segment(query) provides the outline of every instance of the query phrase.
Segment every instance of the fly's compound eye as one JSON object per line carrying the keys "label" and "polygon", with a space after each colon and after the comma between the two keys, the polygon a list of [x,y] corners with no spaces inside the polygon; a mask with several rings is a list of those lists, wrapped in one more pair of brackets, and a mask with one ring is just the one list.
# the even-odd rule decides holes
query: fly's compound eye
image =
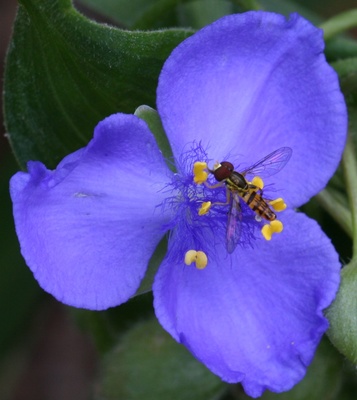
{"label": "fly's compound eye", "polygon": [[230,177],[233,171],[234,171],[234,167],[232,163],[225,161],[224,161],[219,164],[219,165],[214,171],[213,173],[216,180],[218,181],[222,181]]}
{"label": "fly's compound eye", "polygon": [[234,168],[233,164],[229,162],[225,161],[223,161],[222,163],[221,161],[221,166],[228,170],[228,171],[233,172]]}

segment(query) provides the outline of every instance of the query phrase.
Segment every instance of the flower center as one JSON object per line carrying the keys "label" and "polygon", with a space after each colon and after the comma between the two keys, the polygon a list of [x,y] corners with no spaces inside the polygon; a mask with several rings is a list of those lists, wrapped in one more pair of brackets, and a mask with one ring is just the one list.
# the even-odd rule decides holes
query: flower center
{"label": "flower center", "polygon": [[[209,169],[206,162],[196,162],[193,167],[194,181],[198,185],[202,184],[211,189],[215,189],[226,185],[226,202],[203,202],[198,213],[200,215],[204,215],[208,213],[212,206],[226,205],[230,204],[230,208],[227,225],[227,240],[232,243],[228,248],[228,252],[233,252],[240,238],[239,233],[238,234],[241,215],[241,211],[240,200],[244,201],[256,214],[256,219],[260,221],[264,219],[269,222],[264,224],[261,230],[263,237],[267,240],[271,240],[273,233],[279,233],[283,231],[283,226],[282,222],[276,219],[276,215],[274,211],[278,212],[286,209],[286,205],[283,199],[268,200],[263,197],[264,182],[259,176],[255,176],[251,182],[245,179],[244,175],[234,170],[233,165],[229,162],[224,161],[215,165],[213,170]],[[218,183],[214,185],[209,185],[207,181],[209,173],[213,174]]]}
{"label": "flower center", "polygon": [[187,152],[183,153],[180,159],[176,160],[178,173],[174,177],[168,189],[173,194],[166,199],[165,203],[173,212],[173,217],[169,227],[175,237],[171,242],[173,246],[173,251],[181,261],[188,265],[194,263],[198,269],[204,269],[207,265],[209,260],[222,252],[224,246],[228,254],[233,253],[238,244],[243,247],[252,246],[256,236],[257,229],[260,229],[263,238],[268,241],[272,239],[273,235],[283,231],[283,223],[277,219],[276,213],[285,209],[286,205],[282,198],[268,199],[263,193],[264,185],[263,178],[275,174],[283,168],[291,156],[292,150],[286,147],[280,148],[245,170],[235,170],[233,164],[227,161],[223,161],[214,165],[213,170],[208,167],[209,160],[205,151],[200,144],[194,144]]}

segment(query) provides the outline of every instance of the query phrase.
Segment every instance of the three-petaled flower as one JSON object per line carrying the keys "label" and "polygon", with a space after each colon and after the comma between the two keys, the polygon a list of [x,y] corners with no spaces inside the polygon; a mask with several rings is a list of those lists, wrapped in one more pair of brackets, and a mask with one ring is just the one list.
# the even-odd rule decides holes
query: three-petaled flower
{"label": "three-petaled flower", "polygon": [[[133,115],[117,114],[106,118],[95,127],[94,137],[87,146],[68,156],[52,172],[39,162],[28,162],[28,173],[19,172],[12,178],[11,188],[16,226],[23,256],[42,287],[65,304],[97,310],[119,305],[135,294],[156,246],[165,234],[170,231],[167,254],[158,270],[153,287],[156,314],[163,327],[178,341],[184,344],[201,362],[227,382],[241,382],[249,396],[259,396],[265,388],[278,392],[287,390],[301,379],[328,324],[322,312],[332,301],[338,288],[340,264],[335,250],[316,222],[295,210],[323,188],[335,170],[341,157],[346,135],[346,110],[335,73],[324,59],[322,32],[296,14],[289,18],[263,11],[225,17],[198,32],[178,46],[165,63],[158,83],[157,107],[173,152],[176,174],[170,171],[146,123]],[[223,179],[223,187],[213,188],[214,162],[230,161],[238,173],[279,148],[290,148],[293,154],[275,174],[264,179],[264,195],[258,182],[248,189],[264,199],[282,197],[289,207],[278,215],[284,230],[267,242],[259,231],[266,222],[243,198],[243,193]],[[207,163],[199,170],[208,173],[209,184],[196,184],[193,171],[196,162]],[[226,231],[229,206],[226,202],[226,188],[236,208],[229,213],[231,233]],[[233,242],[227,252],[227,238]],[[242,176],[248,185],[251,178]],[[267,201],[271,212],[274,206]]]}

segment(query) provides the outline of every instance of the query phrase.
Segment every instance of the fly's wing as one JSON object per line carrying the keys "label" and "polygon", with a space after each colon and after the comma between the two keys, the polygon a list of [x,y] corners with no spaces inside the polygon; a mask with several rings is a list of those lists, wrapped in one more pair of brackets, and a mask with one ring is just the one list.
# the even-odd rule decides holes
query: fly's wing
{"label": "fly's wing", "polygon": [[281,147],[254,164],[240,173],[244,176],[247,175],[251,175],[258,176],[264,178],[271,176],[282,170],[289,160],[292,154],[292,149],[288,147]]}
{"label": "fly's wing", "polygon": [[233,253],[239,241],[241,233],[241,221],[242,217],[239,196],[237,192],[231,192],[232,198],[230,209],[228,213],[228,218],[226,232],[226,244],[227,250],[229,254]]}

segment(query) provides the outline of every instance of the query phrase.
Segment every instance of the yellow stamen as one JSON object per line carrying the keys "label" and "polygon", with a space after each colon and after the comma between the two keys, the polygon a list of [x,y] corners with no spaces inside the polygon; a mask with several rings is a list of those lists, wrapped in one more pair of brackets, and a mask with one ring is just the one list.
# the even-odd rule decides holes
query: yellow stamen
{"label": "yellow stamen", "polygon": [[274,233],[278,233],[282,232],[283,228],[283,225],[281,221],[277,220],[274,220],[269,223],[271,224],[265,224],[261,230],[261,232],[263,236],[267,241],[271,240],[272,234]]}
{"label": "yellow stamen", "polygon": [[207,168],[207,163],[203,162],[196,162],[195,161],[193,171],[194,177],[194,181],[196,184],[200,184],[205,183],[208,177],[208,172],[204,170],[208,169]]}
{"label": "yellow stamen", "polygon": [[202,251],[198,251],[197,253],[196,268],[199,269],[203,269],[207,266],[208,262],[208,259],[206,254]]}
{"label": "yellow stamen", "polygon": [[186,265],[191,265],[196,259],[197,251],[193,250],[190,250],[186,252],[184,261]]}
{"label": "yellow stamen", "polygon": [[207,214],[211,207],[212,204],[209,200],[208,202],[203,202],[199,210],[198,214],[201,216]]}
{"label": "yellow stamen", "polygon": [[203,269],[207,266],[208,262],[208,259],[206,254],[202,251],[201,251],[190,250],[186,252],[184,261],[186,265],[190,265],[194,262],[195,262],[196,268],[199,269]]}
{"label": "yellow stamen", "polygon": [[261,232],[263,236],[267,241],[271,240],[272,232],[271,228],[269,224],[265,224],[261,230]]}
{"label": "yellow stamen", "polygon": [[283,223],[281,221],[277,220],[272,220],[274,221],[271,221],[270,225],[272,229],[273,233],[278,233],[282,232],[283,228]]}
{"label": "yellow stamen", "polygon": [[206,169],[207,169],[207,163],[203,162],[195,162],[194,165],[194,174],[198,173]]}
{"label": "yellow stamen", "polygon": [[259,176],[255,176],[252,181],[251,183],[256,186],[260,189],[262,190],[264,186],[264,182],[263,181]]}
{"label": "yellow stamen", "polygon": [[271,205],[275,212],[276,210],[277,212],[285,210],[288,207],[282,198],[278,198],[278,199],[273,200],[269,202],[269,205]]}

